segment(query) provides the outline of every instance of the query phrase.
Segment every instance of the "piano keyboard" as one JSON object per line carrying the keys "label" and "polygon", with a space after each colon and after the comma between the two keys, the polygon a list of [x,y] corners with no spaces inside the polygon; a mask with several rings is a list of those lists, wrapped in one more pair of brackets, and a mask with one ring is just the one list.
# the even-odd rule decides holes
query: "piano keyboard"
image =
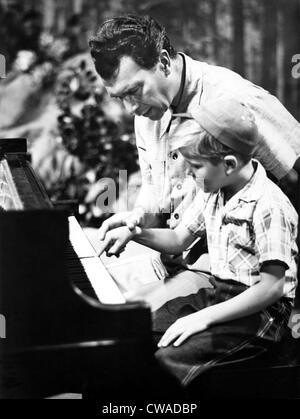
{"label": "piano keyboard", "polygon": [[85,235],[77,220],[73,215],[68,218],[69,222],[69,240],[70,244],[67,250],[67,269],[69,277],[76,286],[88,295],[99,300],[102,304],[121,304],[125,303],[125,299],[121,292],[97,255],[95,250]]}

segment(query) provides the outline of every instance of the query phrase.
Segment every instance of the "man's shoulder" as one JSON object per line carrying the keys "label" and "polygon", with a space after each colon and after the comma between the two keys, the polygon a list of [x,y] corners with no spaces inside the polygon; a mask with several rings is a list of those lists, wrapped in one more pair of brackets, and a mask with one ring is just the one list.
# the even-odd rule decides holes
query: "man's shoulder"
{"label": "man's shoulder", "polygon": [[269,214],[271,215],[275,212],[280,213],[284,218],[288,218],[292,221],[296,223],[298,216],[296,211],[293,205],[282,189],[271,180],[267,178],[264,185],[264,194],[258,199],[256,208],[256,212],[263,214]]}
{"label": "man's shoulder", "polygon": [[203,91],[202,98],[203,100],[215,98],[217,99],[220,95],[232,96],[246,100],[247,96],[252,92],[260,90],[263,95],[266,91],[232,70],[225,67],[215,65],[206,63],[203,63],[202,69],[203,85]]}

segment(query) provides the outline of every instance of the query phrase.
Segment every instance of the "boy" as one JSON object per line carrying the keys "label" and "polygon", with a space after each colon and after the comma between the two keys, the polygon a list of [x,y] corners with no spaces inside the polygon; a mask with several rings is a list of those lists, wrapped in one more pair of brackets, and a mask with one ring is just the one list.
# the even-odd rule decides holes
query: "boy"
{"label": "boy", "polygon": [[[200,180],[203,184],[204,193],[200,191],[189,209],[185,212],[182,222],[175,230],[163,229],[135,229],[132,233],[122,227],[124,235],[157,250],[172,254],[180,253],[198,237],[207,237],[211,271],[210,282],[213,288],[202,289],[195,294],[169,301],[153,313],[155,331],[160,337],[156,355],[162,364],[185,385],[189,384],[200,372],[245,349],[257,350],[267,348],[271,342],[279,341],[287,325],[295,294],[296,282],[296,256],[297,214],[286,196],[267,176],[261,164],[252,157],[258,142],[257,128],[252,114],[244,104],[232,98],[220,97],[218,101],[194,109],[193,116],[204,130],[200,137],[179,149],[190,165],[196,181]],[[112,253],[119,248],[114,238],[112,229],[110,241],[105,243]]]}

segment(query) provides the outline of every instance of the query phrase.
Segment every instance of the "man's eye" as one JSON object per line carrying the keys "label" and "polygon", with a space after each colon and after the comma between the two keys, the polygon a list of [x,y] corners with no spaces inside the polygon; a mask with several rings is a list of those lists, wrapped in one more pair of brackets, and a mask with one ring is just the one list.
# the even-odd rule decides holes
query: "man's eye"
{"label": "man's eye", "polygon": [[136,94],[139,90],[139,87],[136,88],[130,91],[125,95],[127,96],[132,96]]}

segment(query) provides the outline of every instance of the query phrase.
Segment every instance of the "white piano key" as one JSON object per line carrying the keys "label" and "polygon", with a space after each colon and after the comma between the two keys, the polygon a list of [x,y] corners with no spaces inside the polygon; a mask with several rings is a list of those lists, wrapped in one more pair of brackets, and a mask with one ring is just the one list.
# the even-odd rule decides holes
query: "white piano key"
{"label": "white piano key", "polygon": [[68,217],[69,223],[69,239],[77,255],[94,290],[100,302],[104,304],[122,304],[126,301],[118,287],[100,259],[97,255],[95,250],[84,233],[80,225],[74,216]]}
{"label": "white piano key", "polygon": [[95,250],[84,233],[81,227],[78,222],[74,216],[68,217],[69,225],[69,239],[75,251],[79,258],[93,257],[97,256]]}
{"label": "white piano key", "polygon": [[100,302],[104,304],[121,304],[125,303],[125,299],[118,287],[106,269],[101,261],[97,256],[93,258],[85,258],[81,259],[81,263],[95,292]]}

